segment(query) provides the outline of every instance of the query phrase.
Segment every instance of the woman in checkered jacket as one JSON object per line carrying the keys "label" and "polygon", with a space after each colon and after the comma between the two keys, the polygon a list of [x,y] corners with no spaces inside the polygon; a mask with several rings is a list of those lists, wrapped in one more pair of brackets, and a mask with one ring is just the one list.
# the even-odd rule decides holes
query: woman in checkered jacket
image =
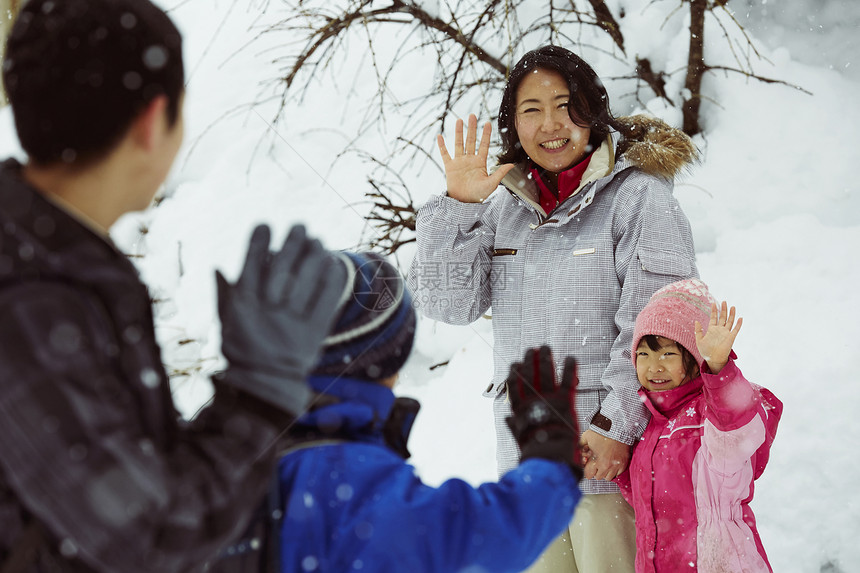
{"label": "woman in checkered jacket", "polygon": [[574,571],[581,573],[633,570],[635,549],[633,512],[611,481],[627,467],[631,446],[643,432],[648,416],[636,393],[639,386],[629,354],[636,316],[657,289],[678,280],[698,276],[689,222],[672,194],[674,176],[696,161],[696,148],[686,134],[648,116],[616,118],[610,113],[608,95],[593,69],[575,54],[557,46],[546,46],[525,54],[512,70],[500,104],[498,124],[503,146],[498,167],[490,174],[487,169],[491,124],[485,123],[479,142],[476,116],[456,123],[453,150],[440,135],[438,141],[446,173],[447,193],[430,198],[417,214],[417,252],[409,273],[409,285],[422,312],[432,319],[466,326],[491,310],[494,333],[494,374],[486,394],[494,398],[499,474],[517,465],[518,448],[503,420],[511,413],[503,383],[513,362],[528,348],[548,343],[559,361],[574,354],[580,366],[577,408],[585,450],[592,453],[581,488],[585,494],[570,527],[571,535],[560,538],[531,571]]}

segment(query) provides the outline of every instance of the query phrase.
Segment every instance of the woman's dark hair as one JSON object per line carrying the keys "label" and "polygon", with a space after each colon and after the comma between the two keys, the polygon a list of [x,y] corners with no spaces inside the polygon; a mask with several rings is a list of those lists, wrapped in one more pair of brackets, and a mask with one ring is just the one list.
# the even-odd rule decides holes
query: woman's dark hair
{"label": "woman's dark hair", "polygon": [[594,70],[580,57],[566,49],[556,46],[548,45],[526,53],[511,70],[509,78],[504,90],[498,116],[498,127],[502,142],[502,152],[499,158],[499,163],[522,163],[528,158],[521,146],[516,128],[516,93],[520,84],[526,75],[537,69],[555,71],[563,77],[569,88],[571,97],[568,109],[572,121],[577,125],[591,128],[590,147],[595,148],[601,144],[612,130],[623,131],[623,128],[611,114],[607,92]]}
{"label": "woman's dark hair", "polygon": [[[698,375],[699,371],[699,366],[696,359],[692,354],[692,353],[679,343],[675,342],[676,347],[678,348],[681,354],[686,377],[691,379]],[[650,334],[642,337],[642,339],[651,350],[655,352],[659,351],[662,347],[658,339],[657,335]]]}
{"label": "woman's dark hair", "polygon": [[95,159],[108,152],[121,138],[135,117],[157,96],[165,95],[168,101],[167,112],[171,126],[177,121],[184,80],[180,33],[167,15],[148,0],[30,0],[25,2],[9,34],[3,65],[3,80],[12,109],[18,136],[24,150],[34,163],[49,164],[61,161],[81,163]]}

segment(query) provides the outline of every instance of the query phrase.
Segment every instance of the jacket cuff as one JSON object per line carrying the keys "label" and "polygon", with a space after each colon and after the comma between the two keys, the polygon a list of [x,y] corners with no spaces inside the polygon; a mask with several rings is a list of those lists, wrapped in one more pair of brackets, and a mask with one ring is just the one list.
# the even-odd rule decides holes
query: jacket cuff
{"label": "jacket cuff", "polygon": [[233,367],[215,376],[213,380],[247,394],[291,416],[298,417],[307,410],[313,398],[313,393],[309,385],[303,380],[295,380],[287,377],[258,372],[253,372]]}
{"label": "jacket cuff", "polygon": [[707,365],[707,361],[703,360],[700,366],[700,374],[707,385],[712,388],[718,388],[727,384],[738,375],[738,369],[735,361],[738,355],[732,350],[726,363],[721,370],[719,374],[715,374],[711,373]]}
{"label": "jacket cuff", "polygon": [[624,427],[624,425],[619,423],[614,423],[612,419],[599,410],[591,419],[589,429],[603,436],[631,446],[636,443],[644,430],[644,426],[640,428],[629,428]]}
{"label": "jacket cuff", "polygon": [[433,196],[419,209],[418,217],[431,216],[437,216],[449,221],[466,230],[471,229],[481,218],[484,212],[488,208],[489,197],[483,203],[465,203],[445,195],[443,196]]}

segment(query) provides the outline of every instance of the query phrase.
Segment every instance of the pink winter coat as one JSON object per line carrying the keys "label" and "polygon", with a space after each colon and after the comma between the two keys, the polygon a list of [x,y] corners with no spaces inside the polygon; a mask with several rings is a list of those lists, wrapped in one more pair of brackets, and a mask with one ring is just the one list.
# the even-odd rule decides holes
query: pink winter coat
{"label": "pink winter coat", "polygon": [[632,454],[629,470],[616,478],[622,493],[635,510],[637,547],[636,573],[685,571],[703,573],[772,572],[757,531],[752,510],[748,504],[753,496],[754,482],[763,472],[782,411],[782,403],[768,390],[748,383],[732,359],[718,375],[705,374],[675,389],[659,392],[638,391],[653,416]]}

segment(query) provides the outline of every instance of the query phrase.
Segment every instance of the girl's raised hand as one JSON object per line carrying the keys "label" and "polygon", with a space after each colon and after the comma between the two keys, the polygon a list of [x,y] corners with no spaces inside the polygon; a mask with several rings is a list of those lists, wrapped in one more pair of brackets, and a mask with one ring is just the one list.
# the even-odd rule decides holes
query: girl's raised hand
{"label": "girl's raised hand", "polygon": [[446,174],[447,191],[449,196],[462,202],[476,203],[484,200],[498,187],[503,177],[513,168],[513,164],[501,165],[492,175],[487,172],[487,165],[492,127],[489,121],[484,125],[480,143],[476,150],[477,138],[477,117],[471,113],[468,119],[468,127],[464,143],[463,132],[464,123],[462,119],[456,121],[453,158],[449,152],[441,134],[436,137]]}
{"label": "girl's raised hand", "polygon": [[707,332],[703,333],[702,325],[696,320],[695,325],[695,333],[698,350],[706,362],[712,374],[718,374],[728,361],[735,339],[742,325],[743,319],[739,317],[735,320],[736,311],[734,305],[727,311],[727,304],[724,300],[719,308],[712,302],[710,313],[710,319]]}

